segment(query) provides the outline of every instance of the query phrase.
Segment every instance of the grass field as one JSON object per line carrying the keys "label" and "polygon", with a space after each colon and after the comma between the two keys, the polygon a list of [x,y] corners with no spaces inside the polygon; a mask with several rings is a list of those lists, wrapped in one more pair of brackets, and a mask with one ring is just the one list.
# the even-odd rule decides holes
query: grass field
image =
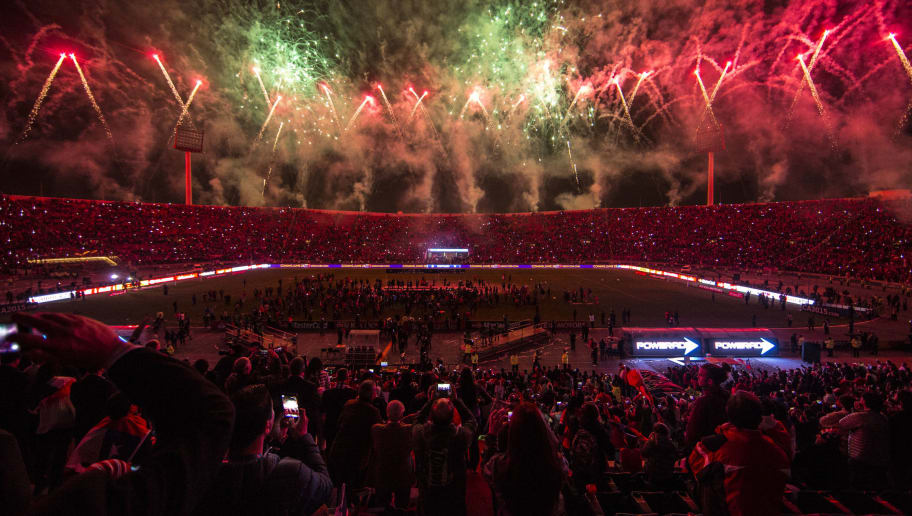
{"label": "grass field", "polygon": [[[786,313],[777,306],[765,310],[753,296],[748,306],[741,299],[717,293],[714,302],[710,292],[678,283],[616,270],[474,271],[470,273],[401,273],[393,275],[381,271],[355,270],[336,270],[336,278],[368,279],[372,281],[379,278],[384,282],[391,277],[405,281],[422,279],[454,282],[476,278],[498,283],[510,276],[516,285],[542,283],[551,287],[551,299],[540,300],[542,320],[572,320],[575,308],[578,320],[588,320],[589,313],[594,313],[598,324],[602,310],[607,314],[614,308],[620,326],[622,309],[629,308],[632,313],[631,326],[664,326],[664,313],[678,311],[681,326],[750,327],[754,314],[760,327],[786,327]],[[222,290],[237,300],[246,287],[248,299],[245,309],[250,309],[253,288],[276,287],[280,277],[286,290],[297,279],[312,275],[311,271],[270,269],[204,279],[187,280],[169,285],[167,296],[160,286],[108,297],[92,296],[79,300],[51,303],[41,306],[42,310],[83,314],[110,324],[130,324],[139,322],[143,317],[161,311],[169,320],[173,319],[173,302],[177,302],[178,310],[189,314],[193,324],[199,325],[206,305],[202,301],[202,292],[209,290]],[[502,303],[495,307],[481,307],[473,318],[477,320],[501,320],[505,314],[512,321],[533,318],[533,306],[518,307]],[[577,290],[581,287],[591,289],[599,304],[570,304],[563,300],[563,290]],[[787,311],[793,314],[795,327],[807,326],[807,314],[796,310],[790,305]],[[217,315],[230,308],[219,302],[208,303]],[[197,296],[197,305],[192,304],[192,294]],[[819,316],[815,316],[819,326],[822,322]]]}

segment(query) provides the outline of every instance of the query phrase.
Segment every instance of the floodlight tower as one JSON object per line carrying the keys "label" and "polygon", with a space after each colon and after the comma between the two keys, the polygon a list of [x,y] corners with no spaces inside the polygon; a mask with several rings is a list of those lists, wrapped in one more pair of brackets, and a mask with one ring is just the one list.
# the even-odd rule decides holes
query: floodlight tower
{"label": "floodlight tower", "polygon": [[192,205],[191,156],[192,153],[201,153],[203,144],[204,132],[202,129],[191,128],[181,124],[176,127],[174,138],[174,148],[185,152],[185,205]]}

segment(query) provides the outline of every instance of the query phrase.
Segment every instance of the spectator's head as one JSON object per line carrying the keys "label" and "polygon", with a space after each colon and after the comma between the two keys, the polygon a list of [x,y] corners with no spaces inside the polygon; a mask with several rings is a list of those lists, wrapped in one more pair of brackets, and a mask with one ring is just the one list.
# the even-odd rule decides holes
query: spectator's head
{"label": "spectator's head", "polygon": [[336,381],[338,385],[344,384],[348,377],[348,372],[346,368],[341,368],[336,371]]}
{"label": "spectator's head", "polygon": [[262,438],[271,431],[273,416],[273,404],[266,386],[261,384],[247,386],[241,389],[231,398],[235,408],[235,422],[231,442],[230,449],[235,452],[244,450],[256,442],[257,438]]}
{"label": "spectator's head", "polygon": [[855,402],[855,398],[850,395],[843,395],[838,398],[838,404],[843,410],[851,412],[853,410]]}
{"label": "spectator's head", "polygon": [[145,345],[147,349],[157,352],[161,350],[160,342],[156,339],[149,339],[151,340],[147,341]]}
{"label": "spectator's head", "polygon": [[387,414],[389,421],[394,422],[398,422],[403,418],[405,410],[404,405],[399,400],[394,400],[388,404],[387,409]]}
{"label": "spectator's head", "polygon": [[105,407],[105,411],[107,416],[114,420],[120,419],[128,415],[130,411],[131,405],[130,400],[123,394],[119,392],[113,394],[106,400]]}
{"label": "spectator's head", "polygon": [[883,408],[883,399],[880,394],[872,391],[867,391],[863,393],[862,398],[864,405],[865,409],[875,412],[880,412]]}
{"label": "spectator's head", "polygon": [[593,402],[587,402],[582,405],[580,413],[580,425],[585,428],[590,428],[598,424],[599,416],[599,409]]}
{"label": "spectator's head", "polygon": [[314,357],[307,363],[306,372],[307,377],[318,377],[323,368],[322,360],[318,357]]}
{"label": "spectator's head", "polygon": [[246,357],[241,357],[236,359],[232,368],[232,372],[240,375],[249,375],[252,370],[252,364],[250,360]]}
{"label": "spectator's head", "polygon": [[297,356],[290,362],[289,367],[289,372],[292,377],[296,377],[301,375],[305,368],[305,361],[303,357]]}
{"label": "spectator's head", "polygon": [[653,431],[658,437],[663,438],[669,438],[670,434],[669,428],[663,423],[656,423],[653,427]]}
{"label": "spectator's head", "polygon": [[700,367],[698,375],[698,385],[702,388],[718,387],[726,380],[726,372],[721,368],[713,364],[705,364]]}
{"label": "spectator's head", "polygon": [[200,358],[193,363],[193,368],[198,371],[201,375],[205,375],[208,371],[209,367],[209,362],[204,359]]}
{"label": "spectator's head", "polygon": [[446,398],[440,398],[435,400],[432,406],[430,417],[432,422],[436,425],[447,425],[451,423],[453,419],[454,409],[453,405],[450,399]]}
{"label": "spectator's head", "polygon": [[365,380],[359,385],[358,396],[361,401],[372,402],[375,397],[375,383],[371,380]]}
{"label": "spectator's head", "polygon": [[745,391],[737,391],[729,400],[726,407],[726,410],[729,422],[738,428],[753,430],[757,429],[762,419],[762,404],[758,398],[752,393]]}

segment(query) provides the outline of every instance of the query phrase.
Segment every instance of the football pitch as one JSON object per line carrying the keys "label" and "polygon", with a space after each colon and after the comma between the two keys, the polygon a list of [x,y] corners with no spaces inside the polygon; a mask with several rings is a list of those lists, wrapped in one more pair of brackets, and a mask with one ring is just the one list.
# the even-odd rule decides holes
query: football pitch
{"label": "football pitch", "polygon": [[[538,296],[541,321],[574,320],[589,321],[589,313],[594,315],[596,325],[601,325],[602,311],[607,324],[612,309],[620,326],[622,309],[630,309],[631,319],[627,326],[649,327],[666,326],[664,314],[678,312],[679,326],[718,327],[750,327],[755,321],[758,327],[782,328],[787,326],[787,314],[791,314],[795,328],[806,327],[809,314],[800,311],[798,305],[788,305],[783,312],[777,302],[766,309],[752,295],[747,305],[743,299],[723,293],[713,293],[690,284],[657,278],[623,270],[478,270],[444,273],[404,272],[392,274],[382,270],[332,269],[336,279],[368,280],[371,284],[379,278],[385,285],[389,278],[405,282],[435,281],[439,287],[446,281],[453,283],[482,280],[491,284],[540,285],[551,293]],[[233,304],[246,292],[247,300],[242,311],[249,312],[253,307],[253,289],[277,288],[281,279],[284,293],[302,278],[330,273],[329,269],[265,269],[203,279],[195,279],[167,284],[167,295],[163,285],[107,296],[96,295],[81,299],[53,302],[40,306],[38,310],[81,314],[115,325],[136,324],[144,318],[162,311],[168,320],[172,320],[175,310],[188,314],[193,325],[200,325],[206,306],[218,317],[225,311],[234,312]],[[501,320],[506,316],[511,321],[533,319],[535,306],[516,306],[511,302],[502,301],[496,306],[481,305],[472,316],[473,320]],[[565,300],[564,293],[582,289],[592,292],[586,301],[574,303]],[[206,291],[219,291],[231,296],[231,305],[219,300],[202,301]],[[818,326],[823,323],[820,315],[814,315]],[[387,310],[384,315],[394,315],[395,310]],[[831,318],[830,324],[842,322]],[[319,321],[320,312],[313,317]]]}

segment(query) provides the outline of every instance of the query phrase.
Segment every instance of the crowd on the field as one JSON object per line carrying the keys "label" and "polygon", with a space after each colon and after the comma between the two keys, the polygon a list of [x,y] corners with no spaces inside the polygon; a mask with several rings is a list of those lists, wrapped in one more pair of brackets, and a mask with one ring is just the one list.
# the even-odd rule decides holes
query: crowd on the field
{"label": "crowd on the field", "polygon": [[912,231],[906,223],[910,205],[905,201],[881,201],[874,199],[848,199],[741,205],[605,209],[524,214],[405,215],[334,212],[300,209],[196,206],[0,196],[0,238],[6,243],[0,266],[8,272],[26,267],[30,259],[80,256],[117,255],[123,263],[138,267],[151,264],[236,263],[424,263],[441,261],[441,255],[428,257],[428,248],[453,247],[470,249],[468,256],[457,259],[474,263],[532,264],[540,263],[645,262],[743,269],[777,268],[867,279],[910,280],[912,257],[905,256],[912,240]]}
{"label": "crowd on the field", "polygon": [[557,365],[512,371],[479,369],[353,370],[326,368],[319,358],[294,357],[281,351],[251,352],[238,346],[212,366],[204,360],[184,364],[159,352],[155,340],[138,347],[100,323],[69,314],[17,315],[19,324],[37,330],[13,338],[26,351],[0,354],[0,492],[5,514],[320,514],[321,506],[348,505],[433,515],[462,515],[490,502],[488,513],[502,515],[610,514],[629,511],[631,492],[688,492],[706,514],[777,514],[787,489],[847,491],[908,492],[912,485],[912,374],[905,363],[826,364],[781,371],[730,364],[672,367],[662,375],[621,366],[617,374],[599,374]]}

